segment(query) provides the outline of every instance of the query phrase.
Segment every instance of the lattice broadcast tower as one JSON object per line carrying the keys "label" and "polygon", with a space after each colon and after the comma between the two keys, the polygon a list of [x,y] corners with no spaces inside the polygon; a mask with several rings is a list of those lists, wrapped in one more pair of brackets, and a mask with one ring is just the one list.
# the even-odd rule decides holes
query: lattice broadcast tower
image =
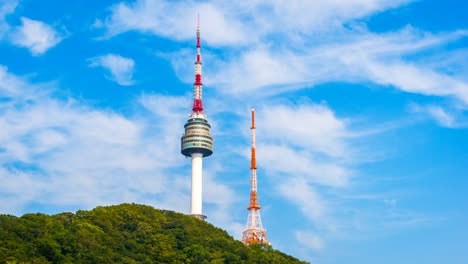
{"label": "lattice broadcast tower", "polygon": [[250,203],[248,207],[248,216],[246,228],[243,232],[242,242],[247,245],[256,244],[265,244],[270,245],[270,244],[266,236],[266,231],[263,227],[260,212],[261,207],[258,202],[257,183],[257,177],[256,172],[257,168],[256,163],[255,130],[255,113],[254,108],[252,108],[251,141],[251,155],[250,178],[250,183],[251,187],[250,196]]}

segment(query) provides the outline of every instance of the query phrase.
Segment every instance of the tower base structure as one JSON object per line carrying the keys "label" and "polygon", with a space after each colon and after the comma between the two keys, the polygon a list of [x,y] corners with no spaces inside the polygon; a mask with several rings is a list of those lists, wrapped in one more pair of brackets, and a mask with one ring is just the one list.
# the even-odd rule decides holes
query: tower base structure
{"label": "tower base structure", "polygon": [[246,229],[245,231],[244,229],[242,241],[243,243],[248,245],[255,244],[266,244],[271,245],[266,236],[266,232],[264,228],[263,227],[259,210],[253,209],[249,210],[249,211]]}
{"label": "tower base structure", "polygon": [[206,221],[207,216],[206,215],[198,214],[191,214],[191,216],[199,219],[204,221],[205,219]]}

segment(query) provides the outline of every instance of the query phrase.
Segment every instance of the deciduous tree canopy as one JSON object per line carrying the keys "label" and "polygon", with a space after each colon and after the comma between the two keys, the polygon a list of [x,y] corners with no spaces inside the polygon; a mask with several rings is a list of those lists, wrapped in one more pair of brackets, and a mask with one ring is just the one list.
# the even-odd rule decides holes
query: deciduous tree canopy
{"label": "deciduous tree canopy", "polygon": [[63,213],[51,216],[43,214],[26,214],[21,217],[17,217],[9,215],[0,215],[0,263],[130,263],[194,263],[199,264],[208,263],[304,263],[295,258],[275,250],[268,246],[255,245],[247,247],[227,234],[224,230],[217,228],[210,224],[195,218],[175,212],[155,209],[149,206],[132,204],[123,204],[115,206],[98,207],[90,211],[78,211],[74,213]]}

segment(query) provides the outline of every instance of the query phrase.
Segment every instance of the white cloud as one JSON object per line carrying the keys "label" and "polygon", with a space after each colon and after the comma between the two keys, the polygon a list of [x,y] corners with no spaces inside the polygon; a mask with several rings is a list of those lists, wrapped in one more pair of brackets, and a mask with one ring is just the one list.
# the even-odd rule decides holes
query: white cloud
{"label": "white cloud", "polygon": [[263,108],[259,114],[263,117],[259,121],[259,125],[260,129],[269,132],[264,134],[265,138],[271,140],[282,143],[288,143],[298,147],[311,149],[315,152],[319,152],[334,157],[341,157],[346,155],[346,147],[343,139],[346,135],[346,122],[336,117],[332,110],[325,105],[309,103],[304,103],[294,106],[278,105],[274,107]]}
{"label": "white cloud", "polygon": [[40,195],[41,191],[45,190],[48,184],[45,180],[41,181],[35,180],[33,176],[38,176],[31,173],[27,173],[17,170],[8,170],[0,166],[0,179],[3,183],[0,202],[0,206],[2,213],[17,214],[24,213],[24,208],[26,204],[36,199]]}
{"label": "white cloud", "polygon": [[21,92],[24,88],[28,86],[26,82],[16,76],[9,74],[8,71],[7,67],[0,65],[0,80],[2,80],[0,83],[0,94],[4,97],[10,98],[13,97],[17,98],[23,95],[25,94]]}
{"label": "white cloud", "polygon": [[229,2],[206,1],[202,3],[191,1],[180,3],[175,3],[163,0],[139,0],[130,4],[123,2],[113,6],[109,17],[103,21],[98,20],[95,25],[104,26],[110,35],[114,35],[133,30],[155,34],[179,40],[193,39],[193,29],[197,20],[196,14],[200,12],[204,39],[209,43],[215,45],[225,45],[236,46],[255,43],[261,38],[273,34],[285,34],[289,36],[317,31],[325,31],[342,27],[345,22],[362,17],[411,2],[410,0],[387,1],[383,0],[313,1],[315,2],[301,0],[285,2],[280,0],[269,1]]}
{"label": "white cloud", "polygon": [[427,108],[428,113],[437,121],[440,125],[448,127],[454,127],[455,123],[454,117],[452,116],[443,109],[443,108],[435,106],[432,106]]}
{"label": "white cloud", "polygon": [[293,179],[289,179],[279,186],[281,194],[295,203],[300,209],[303,214],[310,220],[315,223],[326,223],[325,219],[328,213],[326,203],[314,189],[304,180],[296,177]]}
{"label": "white cloud", "polygon": [[0,3],[0,38],[2,38],[5,33],[10,29],[10,25],[6,22],[6,17],[14,12],[18,4],[18,0],[1,0]]}
{"label": "white cloud", "polygon": [[[266,171],[273,175],[280,174],[285,174],[289,177],[298,178],[304,178],[313,183],[326,186],[335,187],[343,187],[349,185],[350,170],[343,165],[341,165],[338,159],[326,160],[321,160],[315,157],[313,153],[315,149],[308,147],[304,150],[298,150],[293,145],[281,146],[276,146],[271,143],[267,145],[261,144],[258,148],[259,163],[265,167]],[[286,138],[291,135],[283,134]],[[307,144],[305,140],[303,144]]]}
{"label": "white cloud", "polygon": [[450,128],[464,128],[468,126],[468,122],[466,118],[462,113],[465,109],[459,109],[452,107],[449,108],[436,105],[419,105],[414,103],[409,106],[409,111],[415,113],[421,114],[435,121],[439,125],[443,127]]}
{"label": "white cloud", "polygon": [[[258,46],[223,57],[210,58],[210,63],[205,66],[206,80],[212,85],[219,87],[221,92],[235,94],[243,94],[256,90],[267,96],[281,93],[285,91],[303,89],[321,83],[338,81],[355,83],[370,82],[385,86],[390,86],[405,92],[434,96],[452,97],[468,104],[468,84],[461,73],[467,70],[462,67],[456,68],[454,73],[449,74],[443,69],[431,67],[434,63],[423,61],[409,61],[406,56],[416,54],[450,42],[456,41],[467,36],[467,31],[459,31],[437,35],[421,32],[410,27],[406,27],[397,32],[378,34],[366,32],[343,32],[327,42],[322,41],[315,43],[316,38],[312,37],[300,45],[289,45],[279,42],[273,46]],[[176,68],[176,71],[189,70],[184,68]],[[179,57],[175,56],[173,61]]]}
{"label": "white cloud", "polygon": [[445,96],[456,98],[463,102],[468,103],[468,84],[462,79],[427,66],[427,62],[410,61],[404,56],[416,54],[464,37],[468,36],[467,31],[458,31],[437,35],[419,31],[411,27],[407,27],[397,32],[382,34],[374,34],[368,33],[361,36],[355,42],[339,45],[335,45],[329,48],[320,48],[325,51],[323,56],[316,58],[332,65],[332,71],[339,72],[337,76],[330,76],[335,79],[354,82],[359,81],[370,81],[385,86],[392,86],[406,92],[426,95]]}
{"label": "white cloud", "polygon": [[1,0],[0,3],[0,16],[3,20],[4,18],[4,17],[14,12],[18,4],[18,0]]}
{"label": "white cloud", "polygon": [[286,85],[293,85],[306,83],[308,79],[308,68],[302,58],[290,51],[286,50],[276,50],[272,47],[255,47],[239,54],[236,54],[225,61],[221,58],[214,57],[215,61],[210,60],[211,65],[206,66],[206,80],[210,83],[222,88],[227,88],[226,90],[222,89],[221,90],[228,93],[245,93],[255,89],[261,89],[262,93],[271,94],[277,93],[280,87]]}
{"label": "white cloud", "polygon": [[21,47],[28,48],[33,55],[40,55],[44,54],[47,50],[53,47],[59,43],[64,37],[52,27],[40,21],[30,19],[25,17],[21,17],[22,25],[15,28],[12,32],[10,37],[12,43]]}
{"label": "white cloud", "polygon": [[99,21],[96,25],[103,24],[110,35],[113,35],[128,31],[135,30],[164,36],[181,40],[194,38],[194,30],[197,20],[197,12],[201,13],[201,21],[203,29],[203,39],[210,43],[217,45],[243,43],[247,41],[249,37],[242,33],[241,24],[221,8],[212,3],[180,2],[170,2],[162,0],[140,0],[129,4],[123,2],[111,7],[112,15],[103,22]]}
{"label": "white cloud", "polygon": [[298,242],[308,249],[311,249],[315,251],[320,251],[325,247],[324,242],[322,238],[321,238],[317,235],[313,233],[305,231],[295,231],[295,236]]}
{"label": "white cloud", "polygon": [[386,85],[391,85],[407,92],[427,95],[446,96],[450,96],[458,99],[467,104],[468,104],[468,83],[461,80],[458,80],[450,76],[432,71],[410,63],[400,62],[388,63],[386,64],[373,61],[367,61],[369,62],[364,62],[365,70],[373,81],[379,84]]}
{"label": "white cloud", "polygon": [[107,55],[91,58],[89,66],[92,67],[102,67],[110,73],[109,79],[116,82],[120,85],[125,86],[133,85],[134,83],[133,76],[135,64],[134,60],[130,58],[123,57],[117,54],[107,54]]}
{"label": "white cloud", "polygon": [[239,204],[240,198],[228,183],[227,185],[225,181],[226,180],[219,177],[224,174],[229,170],[223,166],[220,158],[216,159],[207,159],[206,163],[204,163],[205,169],[203,176],[203,190],[204,210],[209,217],[209,221],[216,225],[224,228],[234,237],[239,238],[245,226],[245,222],[239,223],[238,221],[238,217],[233,217],[233,211]]}
{"label": "white cloud", "polygon": [[448,127],[454,127],[455,121],[453,116],[452,116],[443,109],[443,108],[435,106],[432,106],[427,108],[428,113],[437,121],[440,125]]}

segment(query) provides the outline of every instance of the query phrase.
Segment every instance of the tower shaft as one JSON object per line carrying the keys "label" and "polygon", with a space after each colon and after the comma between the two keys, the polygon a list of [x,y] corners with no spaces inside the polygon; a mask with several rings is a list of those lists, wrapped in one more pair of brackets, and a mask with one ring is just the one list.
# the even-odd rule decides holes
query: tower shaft
{"label": "tower shaft", "polygon": [[203,155],[200,153],[194,153],[191,155],[192,163],[192,178],[191,187],[192,191],[191,198],[191,214],[195,216],[203,216],[202,211],[202,159]]}
{"label": "tower shaft", "polygon": [[246,228],[243,232],[243,237],[242,241],[246,244],[254,244],[258,243],[265,244],[269,244],[268,240],[266,236],[266,232],[263,227],[260,212],[261,207],[258,202],[257,183],[257,176],[256,169],[257,171],[256,158],[256,146],[255,123],[255,113],[252,107],[252,111],[251,140],[251,154],[250,177],[250,202],[248,208],[248,216]]}

